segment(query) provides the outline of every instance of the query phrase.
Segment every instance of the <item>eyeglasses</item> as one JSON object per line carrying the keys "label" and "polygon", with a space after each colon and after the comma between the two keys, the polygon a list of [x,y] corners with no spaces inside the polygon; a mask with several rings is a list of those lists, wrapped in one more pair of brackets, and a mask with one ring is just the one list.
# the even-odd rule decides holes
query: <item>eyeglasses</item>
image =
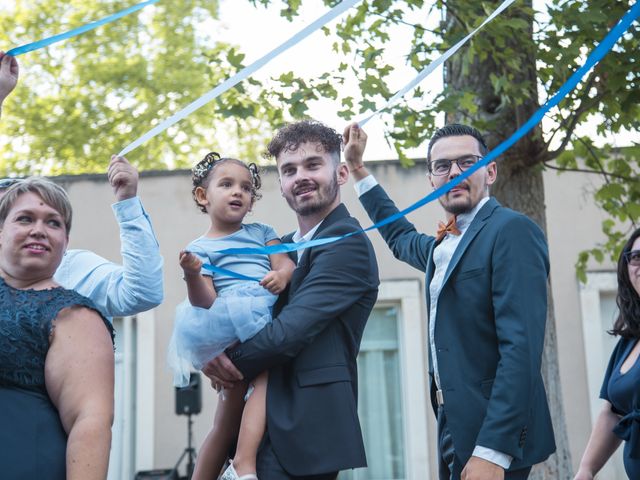
{"label": "eyeglasses", "polygon": [[453,159],[438,159],[430,162],[429,169],[432,174],[438,176],[448,175],[454,162],[462,172],[469,169],[483,157],[476,155],[469,154]]}
{"label": "eyeglasses", "polygon": [[0,179],[0,190],[7,189],[13,185],[18,183],[22,180],[14,178],[2,178],[4,179]]}
{"label": "eyeglasses", "polygon": [[623,254],[625,259],[628,264],[628,265],[635,266],[640,266],[640,250],[631,250],[633,251],[628,251]]}

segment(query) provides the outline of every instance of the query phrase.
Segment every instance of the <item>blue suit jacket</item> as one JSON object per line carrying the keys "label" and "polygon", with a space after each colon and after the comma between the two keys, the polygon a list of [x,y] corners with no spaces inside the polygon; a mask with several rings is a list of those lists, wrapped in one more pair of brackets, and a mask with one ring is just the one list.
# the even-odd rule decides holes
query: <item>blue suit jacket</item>
{"label": "blue suit jacket", "polygon": [[[492,197],[479,211],[461,240],[449,264],[438,300],[435,330],[435,340],[446,418],[460,462],[464,465],[477,444],[514,456],[510,469],[519,469],[543,461],[556,450],[545,390],[540,372],[547,310],[547,280],[549,268],[546,241],[540,228],[527,217],[503,207]],[[427,312],[430,306],[429,285],[434,274],[433,251],[436,244],[434,237],[419,233],[410,222],[403,218],[380,229],[381,234],[396,257],[426,273]],[[374,223],[398,211],[379,184],[359,198]],[[430,351],[429,353],[432,405],[436,409]]]}
{"label": "blue suit jacket", "polygon": [[[289,474],[298,476],[315,475],[366,466],[365,452],[357,411],[357,357],[364,328],[377,297],[379,279],[374,250],[366,235],[355,235],[335,244],[321,245],[305,249],[290,282],[287,304],[279,311],[280,302],[276,306],[275,319],[251,339],[227,353],[246,378],[251,378],[265,369],[269,370],[267,397],[267,424],[272,447],[280,463]],[[313,238],[337,236],[361,230],[358,221],[350,216],[345,206],[340,204],[325,218]]]}

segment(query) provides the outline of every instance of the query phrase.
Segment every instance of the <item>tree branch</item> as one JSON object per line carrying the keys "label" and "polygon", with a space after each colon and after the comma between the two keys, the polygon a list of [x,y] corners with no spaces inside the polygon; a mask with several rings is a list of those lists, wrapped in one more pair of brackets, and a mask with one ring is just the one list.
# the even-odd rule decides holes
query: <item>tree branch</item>
{"label": "tree branch", "polygon": [[434,30],[428,29],[418,24],[413,24],[404,20],[400,19],[395,19],[388,15],[384,15],[380,13],[374,13],[374,15],[390,21],[411,27],[415,29],[434,34],[435,35],[440,35],[441,33]]}
{"label": "tree branch", "polygon": [[[628,177],[621,175],[609,172],[603,172],[599,170],[576,168],[562,167],[555,165],[553,165],[546,161],[542,163],[546,167],[557,171],[566,172],[574,172],[592,174],[596,174],[600,175],[607,176],[618,179],[633,182],[638,182],[639,180],[634,177]],[[608,179],[606,183],[610,183]]]}
{"label": "tree branch", "polygon": [[[559,128],[564,127],[567,132],[559,147],[555,150],[551,151],[547,150],[542,150],[542,162],[554,159],[564,151],[570,140],[583,114],[596,104],[603,98],[604,94],[598,94],[587,102],[588,98],[586,98],[595,81],[596,72],[592,71],[588,78],[582,95],[579,99],[580,103],[577,108],[573,110],[573,114],[568,119],[564,119]],[[547,148],[549,144],[547,143]]]}

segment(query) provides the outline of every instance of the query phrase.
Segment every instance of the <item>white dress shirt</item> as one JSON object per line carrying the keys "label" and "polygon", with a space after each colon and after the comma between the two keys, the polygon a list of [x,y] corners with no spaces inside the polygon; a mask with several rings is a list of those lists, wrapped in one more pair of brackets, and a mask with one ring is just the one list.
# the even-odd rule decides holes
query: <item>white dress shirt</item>
{"label": "white dress shirt", "polygon": [[[471,212],[465,214],[461,214],[456,217],[456,223],[461,235],[454,235],[447,233],[443,239],[434,249],[433,258],[435,266],[435,271],[429,287],[430,302],[429,323],[429,337],[432,365],[437,389],[440,389],[440,381],[435,343],[435,322],[437,310],[437,302],[450,261],[462,238],[477,213],[490,198],[486,197],[481,199]],[[509,468],[513,458],[509,455],[492,449],[476,445],[472,455],[494,463],[505,469]],[[355,183],[354,187],[359,197],[377,185],[377,181],[373,175],[370,175]]]}
{"label": "white dress shirt", "polygon": [[120,229],[122,265],[116,264],[88,250],[67,250],[54,276],[54,280],[65,288],[74,290],[91,299],[104,316],[108,317],[134,315],[157,306],[163,301],[163,260],[160,254],[158,243],[149,218],[138,197],[134,197],[111,205]]}
{"label": "white dress shirt", "polygon": [[[305,242],[310,241],[322,222],[322,220],[304,235],[301,235],[298,228],[293,235],[292,240],[295,243]],[[305,247],[297,251],[297,255],[298,263],[300,259],[305,249]]]}

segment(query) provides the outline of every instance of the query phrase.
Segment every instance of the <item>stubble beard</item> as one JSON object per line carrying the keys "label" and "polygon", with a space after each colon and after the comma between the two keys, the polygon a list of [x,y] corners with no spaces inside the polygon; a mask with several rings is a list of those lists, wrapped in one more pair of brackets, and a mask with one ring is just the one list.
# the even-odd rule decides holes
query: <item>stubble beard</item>
{"label": "stubble beard", "polygon": [[295,196],[287,196],[286,199],[291,209],[295,211],[297,215],[303,217],[313,215],[320,213],[333,203],[337,196],[339,191],[339,186],[336,178],[333,177],[330,184],[326,187],[321,187],[317,190],[318,194],[318,198],[310,202],[302,204],[297,202]]}

